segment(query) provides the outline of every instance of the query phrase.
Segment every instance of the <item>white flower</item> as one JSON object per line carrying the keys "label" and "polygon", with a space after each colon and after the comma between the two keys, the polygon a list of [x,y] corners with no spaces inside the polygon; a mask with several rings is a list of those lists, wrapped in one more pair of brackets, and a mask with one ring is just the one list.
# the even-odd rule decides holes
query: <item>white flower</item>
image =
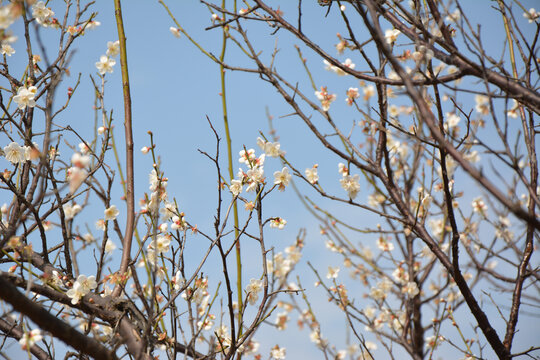
{"label": "white flower", "polygon": [[449,113],[446,113],[446,121],[444,125],[445,129],[452,129],[457,126],[460,121],[460,117],[456,114],[453,112]]}
{"label": "white flower", "polygon": [[36,19],[37,23],[41,25],[46,27],[50,24],[52,15],[53,16],[54,16],[54,12],[49,8],[45,7],[45,5],[43,1],[39,1],[39,2],[33,5],[32,8],[32,16]]}
{"label": "white flower", "polygon": [[70,193],[73,194],[80,186],[83,183],[86,178],[88,174],[86,170],[78,167],[72,167],[68,169],[67,174],[67,178],[69,185]]}
{"label": "white flower", "polygon": [[285,219],[278,217],[270,220],[270,227],[273,228],[283,229],[287,222]]}
{"label": "white flower", "polygon": [[[340,76],[343,76],[348,74],[340,68],[340,67],[332,65],[331,63],[326,60],[323,60],[323,62],[326,66],[326,68],[325,69],[333,72]],[[353,69],[355,68],[355,64],[353,63],[351,59],[347,58],[341,65],[348,68]]]}
{"label": "white flower", "polygon": [[277,345],[273,348],[272,349],[270,355],[271,355],[271,359],[280,360],[286,359],[285,358],[286,354],[286,350],[285,348],[281,348]]}
{"label": "white flower", "polygon": [[414,297],[420,293],[420,291],[416,283],[414,282],[407,282],[403,287],[402,289],[402,293],[407,293],[410,297]]}
{"label": "white flower", "polygon": [[156,240],[156,250],[158,254],[164,253],[169,251],[170,247],[171,238],[168,236],[158,236]]}
{"label": "white flower", "polygon": [[169,30],[176,38],[180,38],[181,34],[180,29],[175,27],[170,26]]}
{"label": "white flower", "polygon": [[181,289],[185,284],[185,279],[183,279],[183,278],[180,271],[177,271],[175,275],[171,280],[172,284],[174,285],[174,289],[177,291]]}
{"label": "white flower", "polygon": [[95,239],[92,234],[88,233],[87,233],[83,235],[82,238],[87,244],[90,244],[94,242],[95,240]]}
{"label": "white flower", "polygon": [[18,89],[17,95],[13,97],[13,100],[18,104],[18,108],[22,110],[26,108],[27,106],[29,107],[33,107],[37,104],[36,103],[34,99],[37,91],[37,89],[35,86],[31,86],[27,88],[23,86]]}
{"label": "white flower", "polygon": [[238,196],[242,191],[242,186],[243,188],[242,181],[240,180],[233,179],[235,180],[231,180],[231,184],[229,187],[229,189],[234,196]]}
{"label": "white flower", "polygon": [[97,229],[103,231],[105,231],[105,223],[104,219],[100,219],[98,220],[97,220],[95,224],[96,228]]}
{"label": "white flower", "polygon": [[19,145],[15,142],[11,142],[11,143],[3,148],[3,150],[5,158],[13,164],[18,164],[16,163],[24,162],[26,159],[26,153],[25,148]]}
{"label": "white flower", "polygon": [[93,21],[89,21],[86,26],[85,29],[90,30],[92,30],[96,28],[102,24],[98,21],[92,20]]}
{"label": "white flower", "polygon": [[174,230],[185,230],[187,226],[187,224],[183,217],[180,217],[175,215],[174,217],[173,215],[171,229]]}
{"label": "white flower", "polygon": [[97,283],[94,276],[93,275],[88,277],[84,275],[79,275],[76,282],[80,283],[81,291],[86,294],[97,287]]}
{"label": "white flower", "polygon": [[253,149],[246,150],[241,150],[239,153],[240,156],[239,161],[240,163],[244,163],[248,165],[256,158],[254,149]]}
{"label": "white flower", "polygon": [[456,8],[453,12],[448,14],[445,19],[447,22],[451,22],[455,23],[459,22],[460,18],[461,18],[461,14],[460,10]]}
{"label": "white flower", "polygon": [[311,184],[315,184],[318,182],[319,178],[317,171],[318,165],[319,164],[315,164],[311,169],[307,169],[305,170],[305,174],[307,179]]}
{"label": "white flower", "polygon": [[176,205],[173,203],[166,201],[164,204],[163,208],[160,209],[160,213],[161,213],[164,220],[168,220],[172,218],[172,217],[176,215]]}
{"label": "white flower", "polygon": [[512,99],[512,105],[507,112],[507,115],[512,118],[517,118],[518,116],[519,103],[514,99]]}
{"label": "white flower", "polygon": [[119,214],[119,210],[117,209],[116,205],[113,205],[111,206],[105,210],[104,211],[104,217],[106,221],[113,220],[115,220]]}
{"label": "white flower", "polygon": [[105,55],[100,56],[100,61],[95,63],[96,68],[97,68],[99,73],[102,75],[106,74],[107,72],[112,73],[113,71],[113,67],[116,63],[117,62],[113,59]]}
{"label": "white flower", "polygon": [[262,289],[263,284],[262,280],[256,279],[251,279],[249,284],[246,287],[246,292],[248,293],[247,298],[248,302],[252,305],[253,305],[257,302],[258,298],[258,294]]}
{"label": "white flower", "polygon": [[328,272],[326,276],[327,279],[333,279],[337,278],[339,273],[340,269],[339,267],[328,267]]}
{"label": "white flower", "polygon": [[12,6],[8,5],[0,7],[0,29],[4,30],[8,28],[15,20],[15,19]]}
{"label": "white flower", "polygon": [[368,100],[375,95],[375,89],[373,85],[368,85],[363,88],[364,100]]}
{"label": "white flower", "polygon": [[487,205],[484,202],[481,197],[476,197],[472,202],[473,211],[479,213],[483,215],[485,215],[488,209]]}
{"label": "white flower", "polygon": [[349,174],[348,168],[346,164],[340,162],[339,164],[338,162],[338,172],[343,176],[345,176]]}
{"label": "white flower", "polygon": [[284,190],[287,185],[289,184],[291,177],[288,168],[284,167],[282,171],[278,171],[274,172],[274,175],[275,179],[274,184],[279,185],[279,190]]}
{"label": "white flower", "polygon": [[70,220],[83,209],[82,208],[79,204],[72,205],[68,203],[63,205],[63,209],[65,217],[65,220]]}
{"label": "white flower", "polygon": [[377,241],[377,245],[380,250],[385,251],[391,251],[395,248],[394,247],[393,243],[388,241],[382,236],[380,236]]}
{"label": "white flower", "polygon": [[9,56],[12,56],[15,52],[15,50],[9,44],[3,43],[0,50],[1,54]]}
{"label": "white flower", "polygon": [[108,239],[105,246],[105,252],[108,254],[112,253],[117,247],[110,239]]}
{"label": "white flower", "polygon": [[26,350],[33,346],[35,343],[41,341],[43,338],[39,329],[34,329],[29,332],[25,332],[23,336],[20,338],[19,342],[23,350]]}
{"label": "white flower", "polygon": [[354,199],[357,195],[360,190],[359,178],[359,174],[353,175],[355,176],[345,175],[341,180],[340,178],[340,183],[343,189],[348,192],[349,198]]}
{"label": "white flower", "polygon": [[528,21],[530,23],[534,22],[534,21],[540,17],[540,13],[535,10],[534,8],[530,8],[529,11],[524,13],[523,15]]}
{"label": "white flower", "polygon": [[77,167],[81,168],[85,168],[89,166],[91,160],[89,156],[87,155],[83,155],[77,152],[72,155],[71,160],[72,164]]}
{"label": "white flower", "polygon": [[360,94],[359,96],[358,88],[354,88],[350,87],[347,91],[346,93],[347,97],[345,100],[349,106],[353,106],[351,105],[353,104],[355,99],[359,98]]}
{"label": "white flower", "polygon": [[111,41],[110,40],[107,44],[107,48],[106,55],[110,57],[114,57],[118,55],[120,52],[120,47],[119,40],[113,42]]}
{"label": "white flower", "polygon": [[249,184],[246,190],[247,192],[254,191],[256,188],[258,184],[262,184],[264,181],[264,170],[262,166],[257,166],[247,171],[247,175]]}
{"label": "white flower", "polygon": [[475,96],[476,107],[476,111],[482,115],[486,115],[490,113],[489,99],[487,96],[479,94]]}
{"label": "white flower", "polygon": [[84,297],[86,294],[85,290],[77,280],[73,285],[73,287],[66,292],[66,295],[71,298],[71,303],[74,305],[78,303],[82,297]]}
{"label": "white flower", "polygon": [[280,149],[280,143],[278,142],[273,142],[275,143],[268,142],[259,137],[257,139],[257,143],[260,148],[264,151],[267,156],[272,157],[278,157],[285,154],[285,152],[281,150]]}
{"label": "white flower", "polygon": [[385,37],[387,44],[391,45],[392,44],[396,41],[399,34],[401,34],[401,32],[399,30],[395,29],[389,29],[385,31]]}
{"label": "white flower", "polygon": [[329,94],[326,87],[321,87],[321,91],[315,91],[315,95],[319,100],[324,111],[328,111],[330,107],[330,104],[336,100],[337,96],[337,95],[333,94]]}

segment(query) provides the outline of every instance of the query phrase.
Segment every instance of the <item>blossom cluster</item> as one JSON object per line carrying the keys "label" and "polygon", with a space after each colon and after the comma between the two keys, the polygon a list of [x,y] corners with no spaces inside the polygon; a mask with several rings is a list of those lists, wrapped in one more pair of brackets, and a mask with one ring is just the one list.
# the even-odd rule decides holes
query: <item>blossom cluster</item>
{"label": "blossom cluster", "polygon": [[3,148],[3,153],[4,157],[14,165],[28,161],[32,161],[38,159],[40,155],[38,144],[34,143],[30,146],[21,146],[16,142],[12,142]]}
{"label": "blossom cluster", "polygon": [[99,61],[95,63],[95,65],[101,75],[105,75],[107,73],[113,73],[113,68],[116,63],[114,59],[120,52],[120,47],[119,40],[113,42],[109,41],[107,44],[107,49],[106,54],[101,56]]}
{"label": "blossom cluster", "polygon": [[86,295],[97,287],[97,283],[93,275],[88,277],[84,275],[79,275],[76,280],[71,289],[67,291],[66,295],[71,298],[71,304],[75,305]]}

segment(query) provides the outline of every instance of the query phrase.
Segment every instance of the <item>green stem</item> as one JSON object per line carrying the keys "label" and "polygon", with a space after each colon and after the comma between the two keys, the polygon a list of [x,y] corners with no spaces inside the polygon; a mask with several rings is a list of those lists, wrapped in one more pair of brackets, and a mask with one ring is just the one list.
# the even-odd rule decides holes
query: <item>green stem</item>
{"label": "green stem", "polygon": [[[223,118],[227,144],[228,162],[228,168],[230,180],[234,179],[233,161],[232,152],[232,143],[229,126],[226,97],[226,88],[225,69],[223,65],[225,57],[228,35],[228,30],[227,26],[222,26],[222,48],[219,60],[220,60],[221,100],[222,98]],[[238,239],[236,243],[236,256],[237,278],[237,294],[238,308],[243,309],[242,286],[242,274],[241,247],[239,237],[239,223],[237,202],[235,200],[233,207],[233,212],[235,231],[235,239]],[[238,338],[240,338],[242,334],[242,315],[239,311],[238,318]],[[222,0],[222,8],[225,8],[225,0]],[[222,14],[223,19],[226,14]]]}
{"label": "green stem", "polygon": [[[125,193],[127,205],[126,227],[124,235],[122,257],[119,271],[120,275],[126,273],[129,265],[134,227],[135,214],[134,197],[134,174],[133,151],[132,118],[132,114],[129,78],[127,59],[126,38],[124,30],[120,0],[114,0],[117,29],[120,46],[120,60],[122,76],[122,84],[124,100],[124,122],[126,150],[126,174]],[[113,297],[118,297],[122,291],[121,287],[117,285],[113,291]]]}

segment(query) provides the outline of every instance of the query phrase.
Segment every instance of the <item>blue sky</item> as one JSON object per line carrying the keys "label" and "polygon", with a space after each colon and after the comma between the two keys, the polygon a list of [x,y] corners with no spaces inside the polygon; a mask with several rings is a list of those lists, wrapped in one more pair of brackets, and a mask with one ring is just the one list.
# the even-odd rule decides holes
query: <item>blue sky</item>
{"label": "blue sky", "polygon": [[[182,36],[179,40],[172,36],[168,28],[174,25],[157,1],[131,0],[122,3],[127,40],[133,109],[133,120],[136,157],[136,201],[148,190],[148,176],[152,163],[150,156],[141,154],[139,148],[149,145],[148,131],[152,131],[162,163],[161,168],[169,179],[169,195],[177,199],[180,208],[191,222],[210,233],[216,206],[216,179],[214,166],[197,149],[213,154],[215,147],[214,138],[206,119],[207,115],[222,138],[222,172],[226,169],[226,152],[223,127],[218,66],[201,53]],[[257,150],[256,139],[260,131],[268,134],[267,110],[275,117],[274,124],[289,160],[302,170],[318,162],[321,177],[326,189],[339,194],[343,192],[338,183],[337,158],[328,155],[297,117],[287,116],[291,111],[274,89],[254,75],[237,72],[227,72],[227,89],[234,158],[244,145]],[[89,74],[97,79],[95,63],[106,50],[106,43],[117,39],[112,2],[99,2],[93,7],[98,13],[96,18],[102,25],[78,40],[71,65],[71,77],[65,79],[57,94],[57,104],[63,104],[67,96],[67,87],[75,84],[78,72],[82,73],[80,87],[73,97],[69,108],[56,122],[62,126],[70,125],[82,134],[90,134],[94,128],[93,95]],[[279,251],[293,242],[299,228],[306,228],[308,233],[304,257],[319,265],[324,275],[328,264],[339,265],[340,257],[329,256],[319,235],[317,222],[301,206],[290,188],[283,193],[273,194],[265,206],[265,216],[283,216],[288,222],[286,229],[280,232],[269,229],[266,240]],[[258,40],[255,44],[268,60],[275,45],[280,49],[275,66],[294,82],[298,81],[307,95],[313,94],[293,46],[300,43],[281,31],[273,36],[267,26],[251,27],[249,34]],[[206,48],[214,54],[219,54],[221,43],[221,29],[204,30],[212,24],[208,8],[195,1],[169,1],[168,5],[183,27]],[[344,89],[359,85],[355,79],[339,78],[324,69],[324,65],[309,49],[302,49],[318,85],[333,86],[339,97],[331,109],[345,128],[360,119],[355,111],[345,105]],[[337,55],[333,49],[337,32],[345,33],[344,27],[323,16],[326,10],[304,0],[304,30],[332,55]],[[299,268],[303,283],[314,295],[314,306],[321,310],[323,333],[343,349],[344,317],[336,316],[322,291],[312,289],[314,278],[303,262]],[[267,330],[255,337],[268,349],[278,341],[294,339],[291,344],[282,343],[288,350],[288,358],[293,359],[306,354],[306,349],[316,357],[321,357],[310,343],[307,330],[297,337],[293,318],[286,333]],[[106,74],[106,106],[114,111],[117,140],[121,147],[123,109],[119,61],[113,74]],[[349,212],[343,207],[320,199],[306,187],[301,187],[315,200],[350,221],[378,222],[377,217],[364,213]],[[498,54],[505,35],[498,19],[490,24],[483,24],[486,46]],[[17,52],[9,61],[13,69],[19,69],[24,52],[21,21],[12,26],[19,39],[14,46]],[[231,64],[253,67],[230,42],[226,60]],[[466,2],[474,20],[483,20],[487,0]],[[41,33],[49,51],[54,52],[55,30],[43,29]],[[102,206],[97,203],[85,210],[85,217],[92,219],[102,216]],[[296,2],[282,1],[278,2],[286,17],[295,13]],[[259,276],[257,265],[246,263],[245,279]],[[282,167],[277,161],[268,159],[265,168],[267,176]],[[125,209],[120,199],[121,193],[117,182],[113,197],[120,208]],[[60,16],[63,4],[51,1],[49,5]],[[532,329],[534,320],[523,318],[522,322]],[[535,1],[523,1],[525,8],[534,6]],[[223,279],[211,275],[211,283]],[[4,194],[0,194],[1,202],[7,201]],[[246,244],[245,252],[254,251]],[[338,57],[343,61],[350,53]],[[358,196],[367,199],[367,192]],[[360,59],[353,59],[360,67]],[[75,146],[79,142],[69,139]],[[235,163],[235,173],[240,164]]]}

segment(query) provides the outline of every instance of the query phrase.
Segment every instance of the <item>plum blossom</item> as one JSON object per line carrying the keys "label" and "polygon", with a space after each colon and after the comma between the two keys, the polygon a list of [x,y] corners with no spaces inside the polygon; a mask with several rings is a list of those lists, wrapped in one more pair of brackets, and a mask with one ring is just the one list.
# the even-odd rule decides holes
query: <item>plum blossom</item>
{"label": "plum blossom", "polygon": [[85,180],[88,174],[86,170],[79,167],[72,167],[68,169],[67,174],[67,180],[69,184],[69,189],[71,194],[75,193],[75,192]]}
{"label": "plum blossom", "polygon": [[264,170],[262,166],[256,166],[251,169],[248,170],[246,174],[247,176],[248,187],[246,189],[247,193],[248,192],[254,191],[257,187],[257,185],[264,183]]}
{"label": "plum blossom", "polygon": [[319,178],[317,171],[318,165],[319,164],[315,164],[311,169],[307,169],[305,170],[305,174],[307,179],[311,184],[315,184],[318,182]]}
{"label": "plum blossom", "polygon": [[286,220],[280,217],[277,217],[270,220],[270,227],[273,228],[278,228],[279,230],[283,229],[287,222]]}
{"label": "plum blossom", "polygon": [[107,42],[107,48],[106,55],[109,57],[113,57],[117,56],[120,52],[120,47],[119,40],[113,42],[111,41]]}
{"label": "plum blossom", "polygon": [[182,231],[186,229],[187,228],[187,224],[183,216],[180,217],[175,215],[175,216],[172,217],[172,222],[171,229],[174,230],[180,230]]}
{"label": "plum blossom", "polygon": [[488,115],[490,112],[489,98],[487,96],[479,94],[475,96],[476,107],[476,111],[482,115]]}
{"label": "plum blossom", "polygon": [[40,1],[38,2],[32,6],[32,15],[36,20],[37,23],[45,27],[49,26],[51,23],[53,15],[54,17],[54,12],[49,8],[45,7],[44,1]]}
{"label": "plum blossom", "polygon": [[355,99],[359,98],[360,94],[359,96],[358,88],[355,88],[351,87],[347,90],[346,94],[347,98],[345,99],[346,103],[350,106],[354,103]]}
{"label": "plum blossom", "polygon": [[402,293],[407,294],[411,297],[414,297],[420,293],[420,291],[416,283],[417,282],[407,282],[402,288]]}
{"label": "plum blossom", "polygon": [[171,237],[169,236],[158,236],[156,240],[156,250],[158,254],[164,253],[169,251],[170,247]]}
{"label": "plum blossom", "polygon": [[25,332],[21,338],[20,338],[19,342],[23,350],[26,350],[33,346],[36,343],[42,340],[43,338],[42,334],[40,329],[34,329],[29,332]]}
{"label": "plum blossom", "polygon": [[280,149],[280,143],[278,142],[274,142],[274,143],[266,141],[258,136],[257,141],[257,145],[264,151],[267,156],[272,157],[277,157],[281,156],[285,154],[285,152]]}
{"label": "plum blossom", "polygon": [[507,112],[507,115],[512,118],[517,118],[518,116],[519,103],[514,99],[512,99],[512,105]]}
{"label": "plum blossom", "polygon": [[271,355],[271,359],[280,360],[281,360],[285,359],[286,353],[286,349],[284,348],[282,348],[277,345],[273,347],[270,354]]}
{"label": "plum blossom", "polygon": [[180,29],[175,27],[170,26],[169,30],[172,34],[174,36],[177,38],[180,38],[181,34]]}
{"label": "plum blossom", "polygon": [[117,209],[116,205],[113,205],[111,206],[105,210],[104,211],[104,217],[106,221],[113,220],[115,220],[119,214],[119,210]]}
{"label": "plum blossom", "polygon": [[27,107],[34,107],[36,104],[35,100],[35,96],[37,92],[37,88],[35,86],[25,87],[23,86],[18,88],[17,95],[12,98],[18,105],[19,109],[23,110]]}
{"label": "plum blossom", "polygon": [[94,276],[87,277],[84,275],[79,275],[77,279],[70,290],[67,291],[66,295],[71,298],[71,303],[74,305],[78,303],[80,299],[93,290],[97,287],[97,284]]}
{"label": "plum blossom", "polygon": [[540,12],[536,11],[534,8],[530,8],[528,12],[524,12],[523,16],[527,19],[529,23],[536,21],[536,19],[540,18]]}
{"label": "plum blossom", "polygon": [[82,210],[82,208],[80,205],[76,204],[72,205],[68,203],[63,205],[63,209],[65,218],[65,220],[70,220]]}
{"label": "plum blossom", "polygon": [[11,142],[11,143],[3,148],[3,150],[5,158],[13,164],[18,164],[16,163],[24,162],[26,159],[25,152],[25,148],[21,146],[17,143],[15,142]]}
{"label": "plum blossom", "polygon": [[394,250],[394,244],[382,236],[380,236],[377,241],[377,245],[380,250],[385,251],[390,251]]}
{"label": "plum blossom", "polygon": [[231,179],[231,184],[229,187],[229,189],[234,196],[238,196],[242,191],[242,186],[243,188],[242,181],[240,180],[233,179],[232,181]]}
{"label": "plum blossom", "polygon": [[359,174],[353,175],[355,176],[345,175],[341,180],[340,178],[340,183],[343,189],[348,192],[349,198],[354,199],[357,195],[360,190],[359,178]]}
{"label": "plum blossom", "polygon": [[453,12],[448,14],[445,19],[447,22],[452,23],[458,23],[461,17],[461,13],[459,9],[457,7]]}
{"label": "plum blossom", "polygon": [[111,254],[117,247],[110,239],[108,239],[105,245],[105,251],[107,254]]}
{"label": "plum blossom", "polygon": [[240,156],[239,161],[240,163],[244,163],[248,165],[256,158],[254,149],[253,149],[246,150],[241,150],[239,153]]}
{"label": "plum blossom", "polygon": [[100,61],[96,62],[95,65],[101,75],[105,75],[107,72],[112,73],[113,71],[113,67],[116,63],[117,62],[113,59],[105,55],[100,56]]}
{"label": "plum blossom", "polygon": [[473,211],[481,214],[485,216],[486,213],[488,209],[487,205],[484,202],[481,197],[477,197],[472,201],[472,205]]}
{"label": "plum blossom", "polygon": [[368,85],[363,88],[364,100],[367,101],[372,97],[375,95],[375,89],[373,85]]}
{"label": "plum blossom", "polygon": [[283,191],[288,184],[289,184],[291,177],[288,168],[284,167],[281,171],[277,171],[273,173],[275,178],[274,184],[275,184],[279,186],[279,190]]}
{"label": "plum blossom", "polygon": [[340,269],[339,267],[328,267],[328,272],[326,276],[327,279],[333,279],[337,278],[339,273]]}
{"label": "plum blossom", "polygon": [[255,305],[258,299],[259,295],[258,296],[259,293],[262,289],[263,284],[262,280],[258,279],[251,279],[249,284],[246,286],[247,298],[248,302],[252,305]]}
{"label": "plum blossom", "polygon": [[446,120],[444,126],[446,130],[452,129],[456,127],[460,121],[461,120],[459,116],[453,112],[449,113],[446,113]]}
{"label": "plum blossom", "polygon": [[105,223],[104,219],[100,219],[98,220],[97,220],[95,224],[96,228],[97,229],[103,231],[105,231]]}
{"label": "plum blossom", "polygon": [[388,44],[390,45],[394,43],[397,39],[398,35],[402,34],[401,33],[398,29],[389,29],[385,31],[385,39],[387,43]]}
{"label": "plum blossom", "polygon": [[6,30],[16,19],[14,15],[13,8],[13,6],[7,5],[5,6],[0,7],[0,29]]}
{"label": "plum blossom", "polygon": [[330,107],[330,104],[336,100],[337,96],[337,95],[333,94],[329,94],[327,90],[327,87],[321,87],[321,91],[315,91],[315,94],[318,99],[321,103],[321,105],[324,111],[328,111]]}
{"label": "plum blossom", "polygon": [[2,55],[12,56],[15,52],[15,50],[9,44],[3,43],[1,46],[1,47],[0,51]]}
{"label": "plum blossom", "polygon": [[81,168],[85,168],[89,166],[90,162],[90,157],[87,155],[83,155],[77,152],[72,155],[71,160],[72,164],[77,167]]}

